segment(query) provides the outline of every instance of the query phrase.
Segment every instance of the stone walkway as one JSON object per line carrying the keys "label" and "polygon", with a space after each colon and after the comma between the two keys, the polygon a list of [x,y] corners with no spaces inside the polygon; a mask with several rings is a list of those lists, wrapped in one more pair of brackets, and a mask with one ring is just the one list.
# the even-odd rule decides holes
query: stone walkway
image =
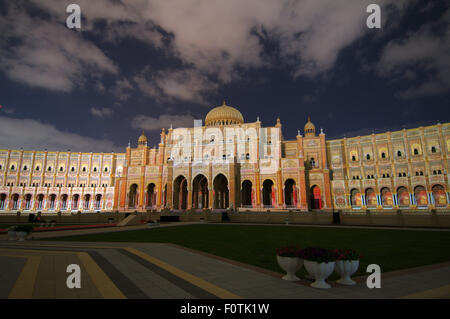
{"label": "stone walkway", "polygon": [[[0,298],[85,298],[89,299],[106,298],[125,298],[140,299],[147,298],[170,299],[238,299],[242,298],[251,299],[274,298],[278,299],[299,298],[303,299],[318,298],[450,298],[450,263],[382,274],[381,289],[369,289],[365,284],[365,278],[358,278],[357,286],[347,287],[332,283],[333,288],[326,290],[310,288],[305,280],[295,283],[280,280],[281,274],[270,272],[171,244],[139,243],[109,243],[53,242],[35,240],[24,242],[0,241]],[[66,284],[68,274],[65,269],[71,264],[78,264],[81,269],[81,289],[69,289]]]}

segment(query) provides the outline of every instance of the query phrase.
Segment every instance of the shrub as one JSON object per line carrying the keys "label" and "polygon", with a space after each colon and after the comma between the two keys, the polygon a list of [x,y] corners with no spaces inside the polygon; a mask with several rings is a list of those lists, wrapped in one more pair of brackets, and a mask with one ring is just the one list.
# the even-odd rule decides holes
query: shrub
{"label": "shrub", "polygon": [[309,248],[302,249],[299,253],[299,257],[305,260],[311,261],[315,261],[319,263],[323,263],[324,262],[326,263],[336,261],[337,257],[336,253],[335,251],[323,248],[311,247],[307,247]]}
{"label": "shrub", "polygon": [[29,234],[33,231],[33,227],[29,225],[22,225],[20,226],[16,226],[16,227],[15,231],[18,232],[27,232],[25,233]]}

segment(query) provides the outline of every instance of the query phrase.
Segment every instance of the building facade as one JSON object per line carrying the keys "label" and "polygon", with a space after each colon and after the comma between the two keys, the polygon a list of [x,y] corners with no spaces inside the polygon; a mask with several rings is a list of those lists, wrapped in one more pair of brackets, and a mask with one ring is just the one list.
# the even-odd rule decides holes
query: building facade
{"label": "building facade", "polygon": [[171,128],[162,130],[158,147],[149,147],[144,133],[140,136],[136,147],[127,146],[125,153],[89,153],[12,150],[0,150],[0,212],[58,212],[127,211],[213,209],[276,210],[322,210],[327,211],[390,210],[449,209],[449,177],[450,123],[366,136],[333,140],[328,140],[322,131],[317,134],[314,124],[308,119],[302,135],[298,132],[295,140],[284,140],[280,118],[273,126],[263,127],[258,118],[255,122],[245,122],[241,112],[224,104],[212,109],[203,122],[197,120],[192,128]]}

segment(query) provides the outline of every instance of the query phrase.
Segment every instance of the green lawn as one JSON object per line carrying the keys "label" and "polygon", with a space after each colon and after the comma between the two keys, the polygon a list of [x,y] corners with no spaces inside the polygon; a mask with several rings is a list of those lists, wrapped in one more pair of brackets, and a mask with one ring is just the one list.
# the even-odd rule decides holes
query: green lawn
{"label": "green lawn", "polygon": [[[357,274],[364,275],[368,264],[379,264],[383,272],[443,262],[450,261],[450,232],[364,229],[338,228],[330,228],[236,225],[190,225],[184,226],[80,236],[57,238],[52,240],[65,241],[126,242],[151,242],[172,243],[264,268],[278,272],[282,272],[277,263],[275,255],[276,248],[286,245],[297,245],[301,247],[316,246],[327,248],[351,248],[356,250],[361,254],[360,267]],[[303,277],[303,270],[298,274]]]}

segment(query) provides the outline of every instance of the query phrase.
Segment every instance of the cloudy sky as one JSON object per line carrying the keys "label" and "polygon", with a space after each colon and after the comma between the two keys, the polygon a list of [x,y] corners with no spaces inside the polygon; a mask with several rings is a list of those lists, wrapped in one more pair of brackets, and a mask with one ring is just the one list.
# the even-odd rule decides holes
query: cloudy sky
{"label": "cloudy sky", "polygon": [[[281,119],[285,138],[292,139],[310,116],[318,129],[323,128],[328,138],[360,135],[450,121],[450,6],[448,1],[380,0],[226,0],[16,0],[0,1],[0,148],[12,148],[84,151],[123,151],[129,140],[135,144],[142,129],[146,131],[151,145],[158,143],[161,127],[193,127],[193,119],[203,119],[211,108],[221,104],[224,99],[242,112],[246,121],[253,122],[258,115],[264,125],[274,125],[278,115]],[[82,22],[80,31],[66,28],[66,6],[76,2],[81,8]],[[371,3],[379,4],[382,11],[382,29],[370,29],[366,27],[367,7]]]}

